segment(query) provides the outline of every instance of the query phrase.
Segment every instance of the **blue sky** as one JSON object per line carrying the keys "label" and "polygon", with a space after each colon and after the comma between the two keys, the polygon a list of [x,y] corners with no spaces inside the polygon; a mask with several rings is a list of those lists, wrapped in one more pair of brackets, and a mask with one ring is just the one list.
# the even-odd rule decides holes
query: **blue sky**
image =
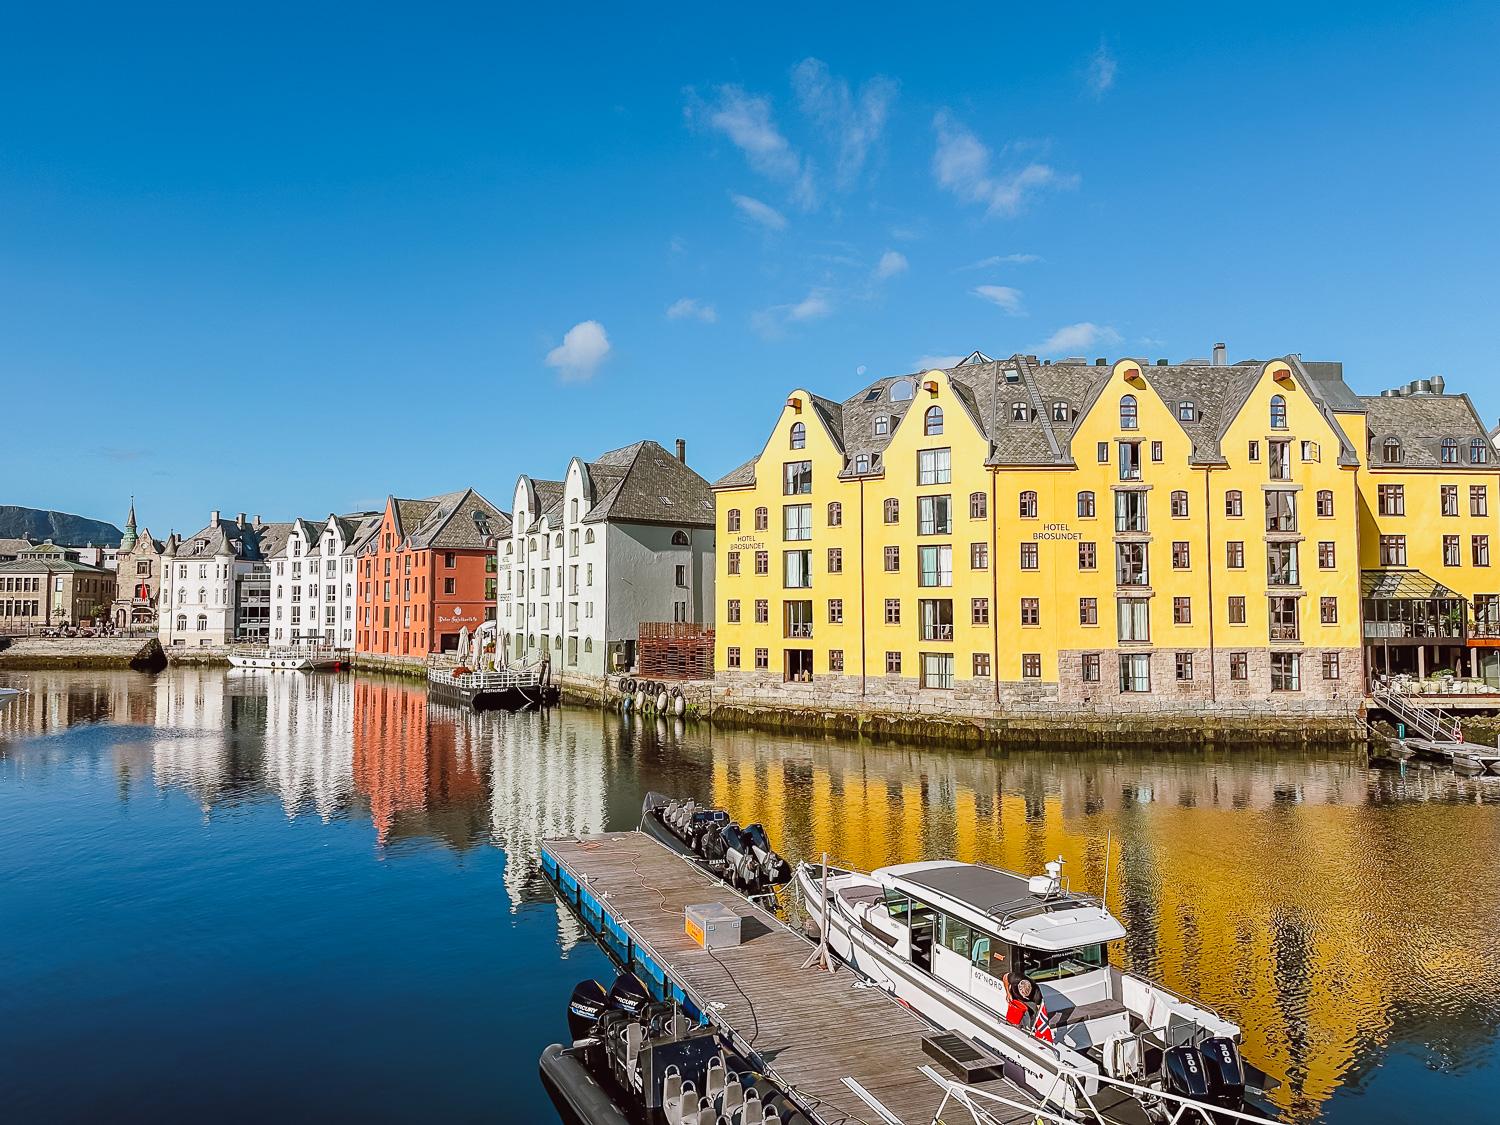
{"label": "blue sky", "polygon": [[629,8],[261,5],[14,7],[0,49],[0,373],[7,423],[0,441],[0,500],[120,520],[130,492],[152,530],[196,530],[212,507],[289,519],[474,484],[505,507],[517,472],[558,476],[568,459],[645,438],[687,438],[690,462],[711,479],[756,452],[786,390],[801,384],[843,398],[867,378],[973,350],[1187,359],[1226,339],[1231,355],[1340,359],[1360,391],[1441,373],[1494,421],[1500,392],[1487,356],[1495,346],[1500,10],[1491,5],[1259,5],[1222,13],[1202,7],[979,5],[972,12],[868,4],[660,8],[648,23]]}

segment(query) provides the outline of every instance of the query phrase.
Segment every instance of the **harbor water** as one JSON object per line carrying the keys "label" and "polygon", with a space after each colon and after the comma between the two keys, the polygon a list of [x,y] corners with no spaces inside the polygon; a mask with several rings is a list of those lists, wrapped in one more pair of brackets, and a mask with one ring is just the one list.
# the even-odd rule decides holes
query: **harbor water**
{"label": "harbor water", "polygon": [[950,855],[1032,873],[1060,854],[1077,890],[1105,887],[1107,837],[1115,842],[1107,895],[1130,932],[1116,956],[1243,1024],[1246,1055],[1285,1083],[1276,1095],[1288,1120],[1337,1123],[1491,1119],[1500,1063],[1500,783],[1428,768],[1371,768],[1358,750],[962,750],[736,731],[575,708],[477,715],[428,700],[421,684],[371,677],[177,668],[164,673],[10,673],[0,683],[29,691],[0,714],[0,1073],[4,1121],[555,1121],[535,1070],[542,1047],[565,1036],[564,1004],[578,979],[609,974],[606,961],[554,902],[539,866],[539,842],[551,836],[634,827],[648,789],[719,803],[741,822],[760,821],[789,859],[823,855],[861,867]]}

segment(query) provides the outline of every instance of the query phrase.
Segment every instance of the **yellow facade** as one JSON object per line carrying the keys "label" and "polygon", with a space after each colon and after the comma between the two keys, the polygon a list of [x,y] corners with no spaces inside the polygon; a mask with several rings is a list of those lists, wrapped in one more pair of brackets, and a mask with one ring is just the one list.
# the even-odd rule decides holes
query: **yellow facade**
{"label": "yellow facade", "polygon": [[[1361,573],[1386,521],[1370,514],[1375,481],[1395,470],[1362,471],[1368,432],[1343,383],[1335,395],[1294,358],[1235,365],[1044,364],[1019,356],[878,382],[839,404],[798,388],[789,395],[759,456],[718,483],[717,674],[728,696],[783,703],[976,714],[1075,707],[1104,710],[1251,706],[1273,699],[1294,710],[1348,714],[1362,698]],[[1424,488],[1436,499],[1439,479],[1459,487],[1467,514],[1469,476],[1433,471]],[[1494,517],[1464,516],[1452,522],[1465,537]],[[1428,559],[1428,535],[1414,564],[1442,571]]]}

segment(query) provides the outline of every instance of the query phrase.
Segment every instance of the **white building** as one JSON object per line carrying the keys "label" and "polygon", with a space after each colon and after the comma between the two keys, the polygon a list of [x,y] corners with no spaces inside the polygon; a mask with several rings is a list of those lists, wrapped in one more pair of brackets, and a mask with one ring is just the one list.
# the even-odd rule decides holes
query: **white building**
{"label": "white building", "polygon": [[302,519],[293,522],[284,542],[269,561],[271,569],[271,604],[270,643],[274,646],[316,646],[353,649],[357,594],[355,555],[380,527],[381,512],[364,512],[340,516],[332,515],[322,524]]}
{"label": "white building", "polygon": [[258,515],[249,523],[242,512],[233,520],[223,520],[215,509],[207,526],[188,538],[169,537],[163,552],[161,588],[158,603],[158,636],[163,647],[221,645],[241,641],[266,643],[270,637],[270,558],[281,548],[293,525],[289,523],[264,524]]}
{"label": "white building", "polygon": [[714,500],[707,481],[686,465],[684,444],[679,440],[677,457],[653,441],[642,441],[588,461],[574,457],[560,482],[520,476],[515,489],[511,534],[498,548],[497,618],[502,644],[513,660],[532,662],[546,653],[560,675],[598,678],[634,663],[638,626],[643,622],[712,622],[714,599]]}

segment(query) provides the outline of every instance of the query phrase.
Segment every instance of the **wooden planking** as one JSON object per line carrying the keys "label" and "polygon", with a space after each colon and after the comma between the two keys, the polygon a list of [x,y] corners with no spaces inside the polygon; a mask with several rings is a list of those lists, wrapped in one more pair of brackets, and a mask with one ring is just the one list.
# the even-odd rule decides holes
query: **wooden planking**
{"label": "wooden planking", "polygon": [[[877,988],[856,987],[859,979],[846,968],[832,974],[802,967],[813,946],[774,917],[640,831],[548,841],[545,848],[619,920],[628,924],[638,943],[773,1079],[796,1094],[813,1119],[830,1124],[846,1121],[877,1123],[879,1117],[842,1082],[851,1076],[907,1125],[929,1125],[941,1102],[941,1091],[917,1068],[933,1064],[919,1043],[931,1026]],[[710,952],[701,949],[684,932],[686,906],[713,902],[725,904],[742,917],[742,945]],[[1025,1094],[1002,1080],[983,1087],[1024,1102]],[[1030,1114],[1018,1111],[1007,1120],[1028,1121]]]}

